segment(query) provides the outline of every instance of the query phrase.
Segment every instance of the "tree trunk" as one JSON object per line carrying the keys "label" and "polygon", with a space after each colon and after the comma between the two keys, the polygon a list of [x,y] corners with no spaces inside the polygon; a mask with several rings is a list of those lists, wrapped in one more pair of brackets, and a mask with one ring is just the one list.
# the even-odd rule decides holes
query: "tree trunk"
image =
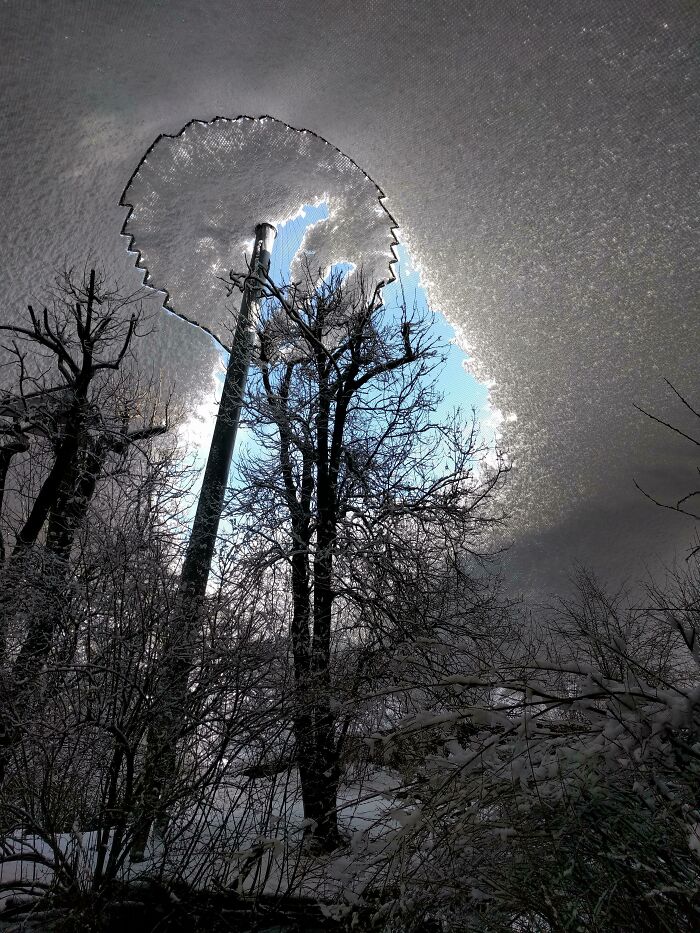
{"label": "tree trunk", "polygon": [[[68,463],[55,496],[55,503],[50,512],[40,578],[31,581],[32,586],[43,591],[44,598],[32,617],[24,640],[13,665],[5,690],[7,695],[4,710],[0,718],[0,743],[2,750],[0,772],[4,773],[10,748],[21,740],[24,722],[31,706],[37,702],[41,672],[52,648],[55,633],[59,626],[70,597],[68,576],[70,565],[69,561],[76,533],[83,521],[96,488],[98,476],[104,462],[104,451],[86,451],[82,471],[78,465],[79,445],[75,457]],[[13,558],[21,561],[24,556],[21,552]],[[8,587],[6,598],[11,596],[13,587]]]}
{"label": "tree trunk", "polygon": [[339,775],[335,735],[335,718],[331,710],[330,657],[331,627],[333,600],[332,577],[336,527],[335,502],[332,465],[329,461],[329,429],[331,394],[328,385],[328,362],[319,358],[319,409],[316,420],[317,460],[316,498],[317,516],[316,549],[313,566],[313,635],[311,645],[309,686],[311,695],[309,700],[313,725],[313,750],[310,759],[311,766],[300,773],[305,801],[305,816],[315,821],[315,840],[324,851],[331,851],[339,846],[341,842],[337,819],[337,795]]}
{"label": "tree trunk", "polygon": [[68,597],[70,557],[77,531],[84,520],[92,497],[96,488],[98,476],[104,462],[104,451],[86,450],[80,464],[77,458],[70,464],[63,478],[49,517],[45,544],[47,591],[59,599],[48,600],[44,610],[33,620],[13,667],[13,679],[18,691],[17,701],[22,706],[22,698],[27,696],[33,691],[37,677],[51,649],[55,632],[58,626]]}

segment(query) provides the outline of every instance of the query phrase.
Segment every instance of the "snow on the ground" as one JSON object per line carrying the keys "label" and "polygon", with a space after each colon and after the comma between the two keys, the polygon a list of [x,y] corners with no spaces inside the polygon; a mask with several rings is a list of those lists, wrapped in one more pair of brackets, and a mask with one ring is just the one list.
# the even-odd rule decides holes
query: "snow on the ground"
{"label": "snow on the ground", "polygon": [[[397,825],[392,815],[399,782],[395,773],[384,770],[371,771],[364,779],[341,787],[338,800],[340,829],[348,841],[348,850],[321,857],[309,853],[303,845],[304,820],[296,770],[270,778],[264,778],[242,787],[234,784],[217,792],[212,801],[179,816],[170,830],[168,840],[152,843],[143,862],[125,861],[118,880],[127,881],[156,876],[189,883],[196,887],[225,886],[246,894],[282,895],[288,891],[300,896],[314,896],[329,899],[341,889],[354,841],[362,834],[374,837]],[[59,862],[68,866],[83,888],[88,888],[97,860],[97,832],[77,830],[44,838],[19,832],[2,840],[0,863],[0,906],[13,897],[39,895],[51,886]]]}

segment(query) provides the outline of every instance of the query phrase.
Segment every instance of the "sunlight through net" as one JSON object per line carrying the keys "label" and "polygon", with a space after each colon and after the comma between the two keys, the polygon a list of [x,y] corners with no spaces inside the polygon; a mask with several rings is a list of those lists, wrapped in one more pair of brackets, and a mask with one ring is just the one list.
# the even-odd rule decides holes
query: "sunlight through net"
{"label": "sunlight through net", "polygon": [[[218,118],[209,123],[192,121],[177,136],[159,136],[139,165],[123,194],[122,203],[131,208],[123,228],[149,286],[167,292],[166,308],[212,333],[224,344],[228,343],[234,299],[227,299],[222,281],[231,269],[244,271],[244,253],[250,254],[254,224],[266,220],[281,229],[275,249],[292,278],[302,277],[305,254],[313,270],[328,271],[334,264],[348,264],[376,284],[390,279],[396,223],[383,205],[384,194],[352,160],[314,133],[294,129],[276,119],[243,117],[233,120]],[[325,205],[324,215],[306,225],[300,243],[298,222],[304,205],[318,206]]]}

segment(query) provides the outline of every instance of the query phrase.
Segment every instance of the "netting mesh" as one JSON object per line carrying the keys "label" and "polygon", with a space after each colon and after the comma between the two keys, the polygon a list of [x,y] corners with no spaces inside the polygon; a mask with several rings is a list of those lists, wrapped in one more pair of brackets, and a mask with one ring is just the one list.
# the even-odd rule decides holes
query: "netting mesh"
{"label": "netting mesh", "polygon": [[[180,316],[224,337],[230,329],[232,304],[219,280],[231,269],[244,270],[244,253],[250,254],[255,224],[264,221],[279,225],[299,216],[303,205],[325,203],[329,215],[306,227],[299,249],[291,259],[291,277],[301,277],[305,253],[313,270],[327,271],[333,264],[348,263],[375,283],[391,278],[390,265],[394,258],[395,222],[382,204],[383,193],[352,160],[318,136],[268,117],[257,119],[244,117],[233,120],[218,118],[209,123],[191,122],[176,136],[160,136],[143,159],[124,192],[121,202],[131,208],[123,229],[138,256],[137,265],[146,270],[146,284],[168,292],[167,307]],[[274,249],[287,250],[283,235]]]}

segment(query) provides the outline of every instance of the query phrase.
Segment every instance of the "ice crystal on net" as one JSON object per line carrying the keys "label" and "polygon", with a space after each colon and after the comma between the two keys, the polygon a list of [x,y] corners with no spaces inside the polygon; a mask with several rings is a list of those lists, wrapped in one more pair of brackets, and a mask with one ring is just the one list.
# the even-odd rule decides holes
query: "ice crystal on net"
{"label": "ice crystal on net", "polygon": [[123,232],[131,238],[132,249],[138,253],[138,265],[146,270],[148,285],[168,292],[168,308],[218,335],[228,334],[232,303],[220,281],[232,268],[241,272],[245,267],[244,253],[250,255],[255,224],[264,221],[279,225],[298,215],[303,205],[326,202],[329,216],[309,226],[291,266],[292,278],[302,277],[305,258],[313,271],[325,272],[336,263],[348,263],[376,283],[389,279],[395,241],[393,220],[381,204],[381,191],[351,159],[315,134],[268,117],[257,119],[242,117],[234,120],[218,118],[210,122],[191,121],[177,136],[161,136],[148,151],[124,192],[123,203],[131,207]]}

